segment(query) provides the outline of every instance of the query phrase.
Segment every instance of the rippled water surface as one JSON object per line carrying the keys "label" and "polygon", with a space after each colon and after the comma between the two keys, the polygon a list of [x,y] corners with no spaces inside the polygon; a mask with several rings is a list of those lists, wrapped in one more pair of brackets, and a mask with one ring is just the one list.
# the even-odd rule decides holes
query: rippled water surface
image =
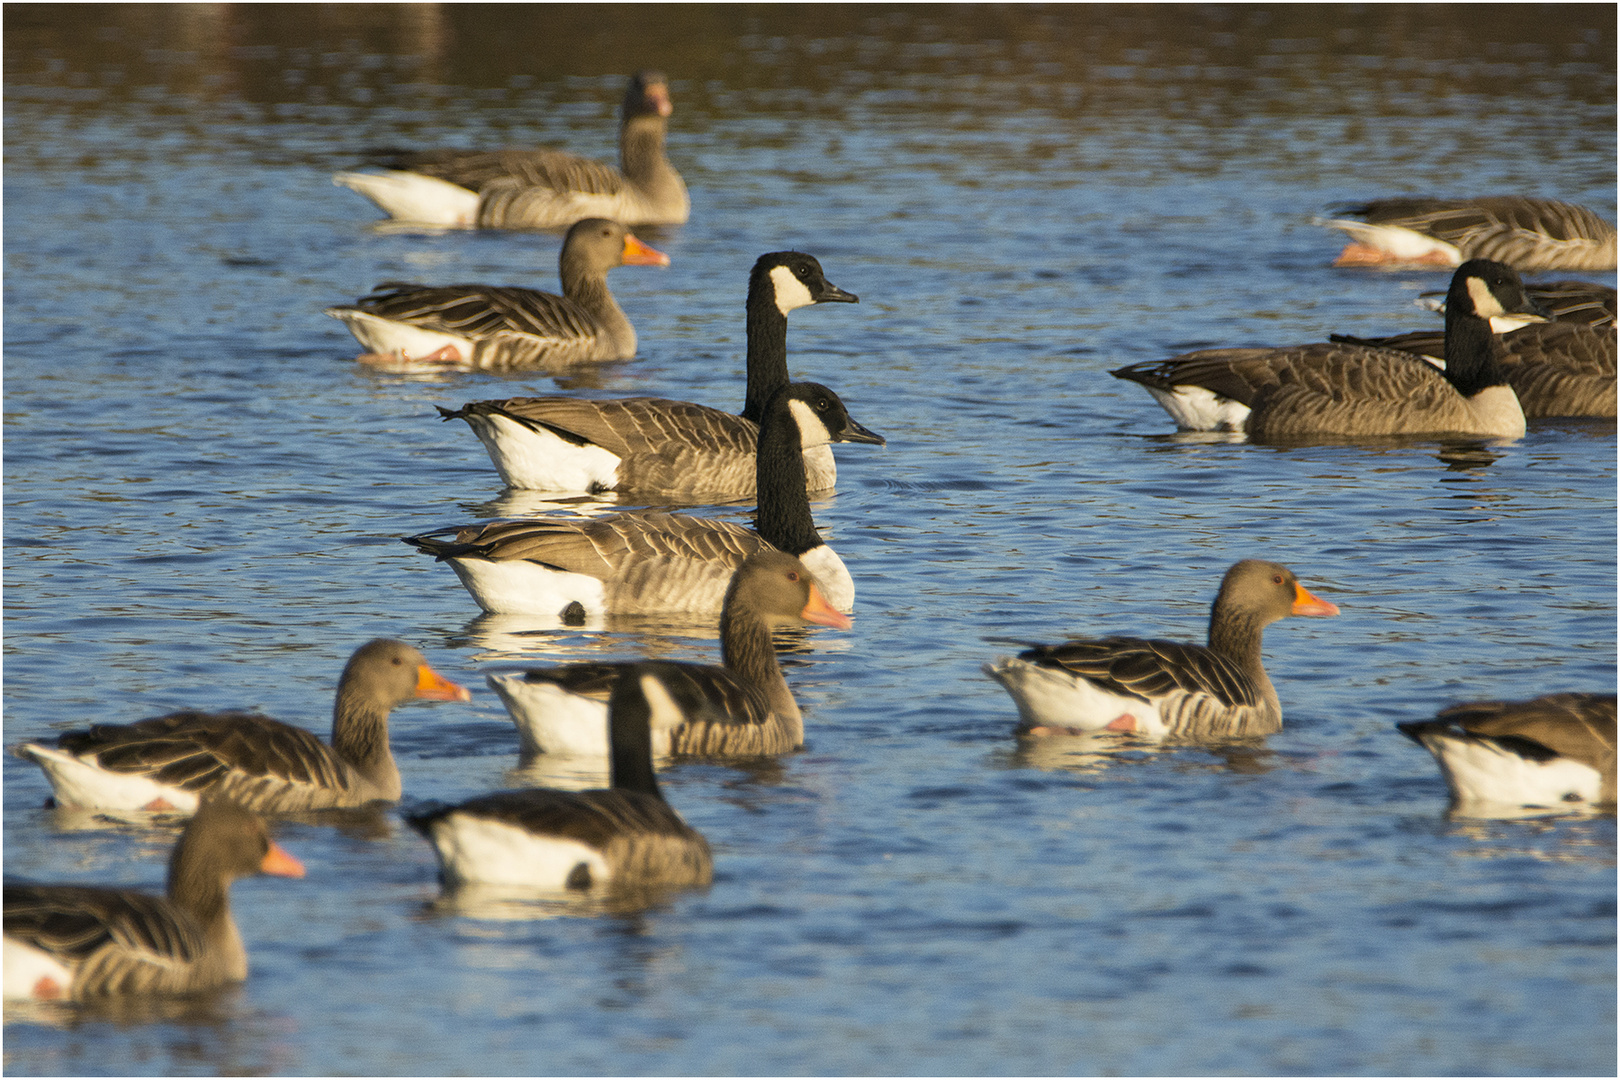
{"label": "rippled water surface", "polygon": [[[766,767],[674,766],[663,790],[716,848],[715,884],[632,911],[440,903],[432,852],[391,813],[280,825],[308,878],[243,880],[233,895],[255,968],[245,986],[200,1006],[7,1014],[7,1073],[1225,1073],[1612,1074],[1615,1069],[1615,819],[1453,820],[1434,762],[1393,727],[1458,700],[1615,685],[1615,424],[1543,422],[1516,444],[1263,447],[1186,436],[1110,367],[1210,344],[1279,344],[1432,325],[1412,299],[1444,275],[1330,270],[1338,240],[1309,221],[1334,202],[1389,193],[1545,193],[1615,212],[1614,8],[665,8],[253,6],[75,9],[7,5],[5,27],[5,742],[97,720],[127,721],[182,706],[251,707],[325,731],[336,673],[357,643],[382,633],[412,640],[475,700],[399,709],[392,729],[409,799],[454,799],[522,781],[515,732],[479,672],[514,660],[652,654],[710,660],[713,634],[688,622],[567,630],[481,617],[449,571],[396,541],[405,532],[540,509],[536,497],[504,494],[479,443],[432,407],[524,392],[643,393],[739,406],[745,274],[758,253],[797,246],[862,302],[795,312],[789,342],[794,372],[830,384],[890,446],[841,450],[839,492],[816,506],[860,590],[854,631],[811,633],[785,659],[807,718],[808,749]],[[556,144],[610,158],[624,77],[646,64],[668,70],[675,104],[670,152],[694,193],[689,226],[642,231],[674,264],[612,275],[643,342],[638,360],[569,378],[380,375],[353,365],[354,342],[320,310],[391,278],[555,285],[555,235],[379,231],[371,204],[327,180],[369,146]],[[1198,638],[1224,567],[1252,554],[1284,561],[1343,615],[1273,626],[1266,654],[1287,715],[1282,734],[1219,749],[1017,744],[1011,701],[977,669],[1013,640],[1107,631]],[[160,886],[171,831],[52,811],[34,766],[4,759],[6,875]]]}

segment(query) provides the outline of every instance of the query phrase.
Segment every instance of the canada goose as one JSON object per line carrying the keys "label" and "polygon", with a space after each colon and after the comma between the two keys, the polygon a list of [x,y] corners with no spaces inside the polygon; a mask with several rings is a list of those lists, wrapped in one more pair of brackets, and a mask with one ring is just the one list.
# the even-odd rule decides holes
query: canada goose
{"label": "canada goose", "polygon": [[1504,312],[1536,313],[1517,274],[1504,264],[1473,259],[1457,269],[1448,292],[1446,318],[1446,366],[1443,372],[1409,353],[1333,343],[1277,348],[1211,349],[1115,369],[1113,376],[1143,384],[1183,430],[1244,430],[1252,438],[1411,435],[1450,433],[1515,438],[1525,433],[1524,414],[1507,381],[1488,319]]}
{"label": "canada goose", "polygon": [[712,858],[707,841],[679,817],[659,792],[652,760],[652,730],[681,725],[692,712],[707,708],[702,693],[690,681],[668,677],[667,664],[633,664],[614,684],[608,706],[611,753],[611,788],[575,792],[536,788],[500,792],[406,816],[409,823],[435,846],[445,885],[480,884],[509,885],[551,890],[586,889],[601,885],[702,885],[712,880]]}
{"label": "canada goose", "polygon": [[665,138],[672,107],[664,74],[643,70],[631,78],[623,103],[620,133],[621,170],[556,149],[483,151],[447,150],[385,154],[375,163],[389,170],[381,173],[340,172],[332,180],[371,199],[396,220],[439,226],[510,228],[563,228],[585,217],[607,217],[632,225],[682,224],[689,218],[690,200],[684,183],[665,155]]}
{"label": "canada goose", "polygon": [[1433,720],[1399,722],[1398,729],[1430,751],[1438,762],[1455,803],[1498,803],[1519,806],[1565,807],[1571,804],[1614,804],[1616,800],[1616,694],[1560,693],[1517,702],[1487,701],[1457,705],[1441,710]]}
{"label": "canada goose", "polygon": [[176,842],[169,864],[166,898],[130,890],[74,885],[5,884],[4,890],[4,998],[85,999],[118,994],[166,994],[204,991],[246,978],[248,957],[229,908],[229,887],[234,879],[256,873],[302,878],[305,870],[298,860],[270,840],[262,820],[227,801],[207,799]]}
{"label": "canada goose", "polygon": [[638,341],[634,328],[608,289],[606,271],[620,265],[669,265],[668,257],[638,240],[625,226],[613,221],[590,217],[570,228],[558,257],[563,296],[518,287],[470,284],[434,286],[387,282],[353,304],[326,308],[325,314],[341,319],[368,352],[358,359],[365,363],[410,363],[500,370],[558,366],[583,362],[623,360],[635,356]]}
{"label": "canada goose", "polygon": [[[780,754],[796,749],[803,741],[803,718],[783,675],[770,637],[773,628],[811,623],[848,629],[851,621],[829,605],[800,559],[768,548],[751,554],[734,573],[719,617],[723,667],[690,663],[661,663],[659,676],[667,683],[678,679],[691,688],[683,694],[703,699],[704,708],[671,727],[654,728],[652,739],[656,755],[753,756]],[[607,702],[614,684],[635,662],[572,663],[485,676],[505,704],[520,734],[524,755],[548,753],[603,757],[608,753]]]}
{"label": "canada goose", "polygon": [[1424,198],[1390,198],[1340,208],[1340,212],[1358,220],[1331,219],[1319,223],[1348,232],[1354,240],[1335,261],[1336,266],[1423,264],[1450,267],[1479,257],[1505,263],[1522,272],[1552,270],[1598,271],[1616,269],[1616,228],[1587,208],[1549,199],[1512,196],[1459,200]]}
{"label": "canada goose", "polygon": [[410,699],[470,700],[468,690],[435,674],[418,650],[398,641],[377,638],[358,649],[346,664],[337,688],[331,744],[322,743],[313,733],[255,713],[181,711],[125,725],[100,724],[61,735],[52,747],[33,742],[16,747],[16,753],[42,767],[59,804],[87,808],[192,812],[204,795],[226,797],[255,812],[289,812],[355,806],[401,797],[401,779],[388,745],[387,720],[390,709]]}
{"label": "canada goose", "polygon": [[1071,640],[1062,644],[1034,646],[1015,657],[984,665],[983,671],[1010,692],[1020,712],[1020,735],[1050,735],[1102,730],[1203,739],[1260,736],[1279,731],[1282,720],[1280,701],[1262,665],[1261,643],[1264,626],[1290,615],[1333,616],[1339,608],[1308,593],[1289,569],[1272,562],[1244,559],[1228,569],[1211,610],[1207,646],[1123,637]]}
{"label": "canada goose", "polygon": [[854,584],[845,565],[817,533],[807,498],[802,446],[835,440],[883,444],[883,439],[851,419],[837,394],[817,383],[796,383],[779,389],[766,407],[759,434],[756,462],[758,506],[754,530],[716,519],[665,513],[627,513],[587,519],[537,519],[448,528],[401,539],[451,566],[480,607],[487,612],[560,615],[565,613],[642,615],[673,612],[718,613],[734,570],[753,552],[771,547],[797,555],[808,567],[832,605],[840,611],[853,610]]}
{"label": "canada goose", "polygon": [[[759,420],[769,398],[789,381],[787,362],[787,312],[823,302],[858,303],[858,297],[829,283],[815,257],[794,251],[763,254],[751,269],[746,305],[747,381],[745,404],[740,416],[693,403],[651,398],[585,399],[555,396],[472,402],[457,410],[439,409],[443,419],[463,418],[482,442],[508,487],[574,491],[632,491],[682,497],[698,494],[727,499],[745,498],[755,493],[755,456]],[[836,482],[836,464],[826,444],[805,445],[804,454],[808,491],[830,490]]]}

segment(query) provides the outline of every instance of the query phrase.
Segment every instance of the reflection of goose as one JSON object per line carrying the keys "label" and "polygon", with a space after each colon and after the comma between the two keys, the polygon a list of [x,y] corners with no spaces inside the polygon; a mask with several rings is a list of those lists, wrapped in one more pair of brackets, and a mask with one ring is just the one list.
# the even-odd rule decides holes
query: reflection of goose
{"label": "reflection of goose", "polygon": [[1509,385],[1487,318],[1505,312],[1535,312],[1516,273],[1502,264],[1476,259],[1459,266],[1448,293],[1446,320],[1446,366],[1443,372],[1407,353],[1349,345],[1324,343],[1282,348],[1212,349],[1116,369],[1111,374],[1143,385],[1184,430],[1243,430],[1252,438],[1414,435],[1451,433],[1516,438],[1525,432],[1524,414]]}
{"label": "reflection of goose", "polygon": [[[827,282],[818,260],[796,251],[762,254],[751,271],[747,299],[746,403],[740,415],[693,403],[653,398],[596,399],[550,396],[475,402],[456,410],[439,409],[444,419],[463,418],[483,444],[508,487],[574,491],[635,491],[672,497],[704,493],[712,499],[747,498],[755,493],[755,456],[759,426],[767,401],[790,380],[787,364],[787,312],[822,302],[857,302],[857,297]],[[804,447],[807,488],[813,492],[834,487],[837,467],[827,444]]]}
{"label": "reflection of goose", "polygon": [[1455,802],[1562,808],[1585,804],[1613,804],[1616,799],[1616,694],[1557,693],[1521,702],[1477,702],[1448,707],[1431,720],[1398,723],[1400,731],[1429,750],[1437,760]]}
{"label": "reflection of goose", "polygon": [[6,885],[4,891],[4,997],[83,999],[106,995],[193,993],[245,979],[248,959],[229,907],[229,886],[234,879],[256,873],[302,878],[304,870],[297,860],[270,840],[262,821],[227,801],[207,800],[184,829],[171,857],[166,898],[133,891],[74,885]]}
{"label": "reflection of goose", "polygon": [[621,265],[668,265],[669,257],[645,245],[616,221],[594,218],[580,221],[568,231],[558,260],[563,296],[520,287],[473,284],[434,286],[387,282],[353,304],[330,307],[325,313],[343,321],[367,352],[359,361],[377,366],[442,366],[479,369],[548,368],[583,362],[625,360],[635,356],[638,336],[607,286],[607,271]]}
{"label": "reflection of goose", "polygon": [[688,711],[705,707],[686,683],[666,680],[654,664],[635,669],[616,682],[609,705],[612,787],[587,791],[562,791],[532,788],[500,792],[407,816],[409,823],[435,846],[446,886],[479,883],[556,890],[614,886],[708,884],[713,874],[709,844],[666,803],[659,790],[652,762],[652,729],[677,725]]}
{"label": "reflection of goose", "polygon": [[1340,208],[1340,212],[1358,220],[1332,219],[1320,223],[1348,232],[1354,240],[1334,262],[1338,266],[1417,264],[1451,267],[1470,259],[1484,258],[1502,262],[1524,272],[1547,270],[1613,270],[1616,266],[1616,229],[1589,209],[1556,200],[1512,196],[1456,200],[1424,198],[1390,198]]}
{"label": "reflection of goose", "polygon": [[310,732],[255,713],[182,711],[125,725],[103,724],[59,736],[54,747],[29,742],[15,752],[41,765],[59,803],[80,807],[193,811],[203,795],[227,797],[254,811],[287,812],[357,806],[400,798],[402,784],[388,742],[387,721],[391,708],[412,699],[469,700],[468,691],[433,672],[419,651],[401,642],[379,638],[359,648],[348,661],[338,684],[330,745]]}
{"label": "reflection of goose", "polygon": [[[719,619],[724,667],[661,662],[655,669],[666,684],[681,683],[681,696],[703,703],[674,726],[654,729],[653,747],[656,754],[748,756],[779,754],[797,748],[803,741],[803,718],[781,671],[771,638],[774,628],[812,623],[848,629],[851,620],[829,607],[802,561],[782,552],[767,550],[752,554],[734,574]],[[580,663],[487,676],[490,685],[502,699],[519,730],[525,754],[606,755],[608,748],[607,702],[615,683],[638,664],[622,663]]]}
{"label": "reflection of goose", "polygon": [[334,175],[334,183],[352,188],[374,201],[396,220],[440,226],[514,228],[561,228],[587,217],[608,217],[631,225],[680,224],[688,219],[690,203],[684,183],[665,155],[667,119],[673,111],[664,74],[643,70],[631,78],[624,100],[620,132],[621,170],[555,149],[488,151],[445,150],[383,154],[378,162],[389,170],[381,173],[345,172]]}
{"label": "reflection of goose", "polygon": [[404,538],[406,542],[450,565],[484,611],[503,613],[649,614],[678,611],[718,613],[734,570],[752,553],[772,546],[802,558],[833,605],[844,612],[853,608],[854,584],[845,565],[816,531],[807,496],[802,447],[839,439],[882,444],[882,439],[853,420],[833,391],[814,383],[796,383],[779,390],[767,406],[760,431],[756,464],[758,507],[755,530],[715,519],[664,513],[630,513],[585,520],[547,519],[468,526]]}
{"label": "reflection of goose", "polygon": [[1308,593],[1290,570],[1272,562],[1245,559],[1228,569],[1211,610],[1207,647],[1166,641],[1118,637],[1073,640],[1057,645],[1037,646],[982,669],[1004,687],[1017,703],[1022,734],[1039,735],[1104,730],[1196,738],[1244,737],[1269,734],[1281,730],[1281,703],[1262,665],[1261,642],[1264,626],[1290,615],[1332,616],[1339,608]]}

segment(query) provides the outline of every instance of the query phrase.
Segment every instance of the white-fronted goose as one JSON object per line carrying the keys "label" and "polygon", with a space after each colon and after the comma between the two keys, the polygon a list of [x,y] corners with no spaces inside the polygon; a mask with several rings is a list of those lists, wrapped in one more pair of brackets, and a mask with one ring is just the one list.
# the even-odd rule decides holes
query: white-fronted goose
{"label": "white-fronted goose", "polygon": [[664,664],[635,665],[614,683],[609,704],[609,737],[611,745],[611,788],[575,792],[538,788],[500,792],[406,816],[409,823],[436,847],[445,885],[479,884],[520,886],[545,890],[588,889],[596,886],[701,885],[712,880],[712,859],[708,843],[665,802],[657,785],[652,758],[652,730],[673,728],[707,707],[704,698],[689,681],[664,678]]}
{"label": "white-fronted goose", "polygon": [[539,519],[450,528],[402,539],[451,566],[481,608],[491,613],[600,614],[718,613],[735,569],[753,552],[772,547],[802,558],[833,606],[844,612],[853,608],[854,585],[846,567],[815,529],[806,491],[802,446],[835,440],[883,444],[882,439],[853,420],[836,394],[817,383],[797,383],[781,388],[766,406],[759,434],[756,462],[758,506],[754,530],[716,519],[665,513],[627,513],[587,519]]}
{"label": "white-fronted goose", "polygon": [[[734,574],[719,617],[723,667],[690,663],[660,663],[656,671],[666,686],[679,681],[686,687],[677,697],[703,700],[704,707],[673,726],[655,727],[652,736],[655,755],[750,756],[782,754],[803,743],[803,717],[784,678],[770,637],[773,628],[811,623],[847,629],[851,621],[828,604],[802,561],[784,552],[764,549],[749,556]],[[637,667],[635,662],[572,663],[485,676],[500,697],[518,728],[524,754],[608,755],[607,701],[618,678]]]}
{"label": "white-fronted goose", "polygon": [[[746,305],[746,398],[741,415],[687,402],[651,398],[589,399],[555,396],[472,402],[457,410],[439,409],[444,419],[464,418],[485,447],[505,483],[514,488],[597,492],[613,490],[682,497],[700,494],[718,499],[738,499],[754,495],[758,423],[768,399],[790,381],[787,360],[787,313],[799,307],[828,302],[858,303],[858,297],[828,282],[817,259],[795,251],[763,254],[751,270]],[[807,490],[830,490],[836,482],[836,464],[827,445],[804,446]]]}
{"label": "white-fronted goose", "polygon": [[1327,342],[1283,348],[1210,349],[1113,370],[1113,376],[1142,384],[1184,430],[1232,430],[1260,439],[1452,434],[1516,438],[1525,432],[1525,416],[1507,378],[1488,319],[1505,311],[1538,315],[1517,274],[1504,264],[1473,259],[1457,269],[1448,292],[1446,318],[1446,365],[1443,372],[1410,353]]}
{"label": "white-fronted goose", "polygon": [[1557,270],[1595,271],[1616,269],[1616,228],[1587,208],[1550,199],[1510,196],[1457,200],[1426,198],[1390,198],[1339,208],[1339,212],[1359,220],[1331,219],[1320,223],[1347,232],[1354,240],[1335,261],[1335,266],[1381,266],[1411,264],[1451,267],[1479,257],[1507,264],[1522,272]]}
{"label": "white-fronted goose", "polygon": [[1429,750],[1436,757],[1454,802],[1566,808],[1574,804],[1614,804],[1616,800],[1616,694],[1560,693],[1517,702],[1488,701],[1456,705],[1440,711],[1434,719],[1399,723],[1398,730]]}
{"label": "white-fronted goose", "polygon": [[554,149],[485,151],[447,150],[385,154],[375,164],[385,167],[385,172],[341,172],[332,179],[371,199],[396,220],[437,226],[512,228],[562,228],[588,216],[610,218],[632,225],[684,224],[691,206],[683,180],[664,155],[667,126],[672,107],[664,74],[643,70],[631,78],[623,104],[620,137],[621,169]]}
{"label": "white-fronted goose", "polygon": [[1275,733],[1282,725],[1280,702],[1262,664],[1262,632],[1268,624],[1290,615],[1333,616],[1339,608],[1308,593],[1289,569],[1272,562],[1245,559],[1228,569],[1212,607],[1206,646],[1124,637],[1073,640],[1057,645],[1037,646],[982,668],[1012,695],[1020,713],[1020,734],[1044,735],[1106,730],[1196,739],[1248,737]]}
{"label": "white-fronted goose", "polygon": [[257,873],[302,878],[303,865],[270,840],[262,820],[224,800],[207,800],[188,824],[173,850],[169,866],[166,898],[130,890],[74,885],[5,884],[4,890],[4,997],[83,1000],[102,996],[195,993],[245,979],[248,969],[247,954],[229,908],[229,886],[237,878]]}
{"label": "white-fronted goose", "polygon": [[326,308],[325,313],[342,321],[368,352],[357,359],[365,364],[426,365],[479,369],[554,368],[576,363],[624,360],[636,355],[637,332],[608,289],[607,272],[618,265],[669,265],[668,257],[639,241],[626,227],[612,220],[593,218],[580,221],[568,231],[558,260],[563,296],[518,287],[471,284],[435,286],[388,282],[353,304]]}
{"label": "white-fronted goose", "polygon": [[376,639],[359,648],[348,661],[337,687],[331,744],[322,743],[312,732],[255,713],[182,711],[125,725],[100,724],[58,736],[53,747],[31,742],[16,748],[16,753],[41,765],[60,805],[88,808],[191,812],[204,796],[227,798],[258,812],[289,812],[357,806],[400,798],[402,781],[389,747],[387,724],[390,709],[411,699],[470,700],[470,692],[433,672],[419,651],[397,640]]}

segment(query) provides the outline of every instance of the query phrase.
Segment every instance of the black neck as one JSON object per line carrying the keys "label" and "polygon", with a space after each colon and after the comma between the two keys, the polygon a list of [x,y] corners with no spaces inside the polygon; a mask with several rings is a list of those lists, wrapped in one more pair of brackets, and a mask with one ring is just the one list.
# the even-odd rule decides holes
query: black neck
{"label": "black neck", "polygon": [[651,709],[639,684],[640,674],[632,669],[620,676],[620,683],[635,680],[635,685],[615,687],[609,707],[610,749],[610,782],[612,788],[636,791],[662,798],[653,768],[650,724]]}
{"label": "black neck", "polygon": [[768,275],[758,275],[750,283],[746,312],[746,401],[740,416],[762,424],[765,407],[773,395],[790,381],[787,363],[787,318],[776,305],[774,286]]}
{"label": "black neck", "polygon": [[1463,397],[1469,397],[1486,388],[1507,383],[1506,376],[1499,359],[1500,344],[1492,332],[1488,321],[1469,312],[1453,310],[1460,305],[1448,303],[1445,347],[1446,377]]}
{"label": "black neck", "polygon": [[815,527],[809,504],[801,434],[791,412],[787,395],[778,394],[761,426],[756,455],[756,483],[757,513],[755,527],[765,540],[780,550],[799,555],[823,542]]}

